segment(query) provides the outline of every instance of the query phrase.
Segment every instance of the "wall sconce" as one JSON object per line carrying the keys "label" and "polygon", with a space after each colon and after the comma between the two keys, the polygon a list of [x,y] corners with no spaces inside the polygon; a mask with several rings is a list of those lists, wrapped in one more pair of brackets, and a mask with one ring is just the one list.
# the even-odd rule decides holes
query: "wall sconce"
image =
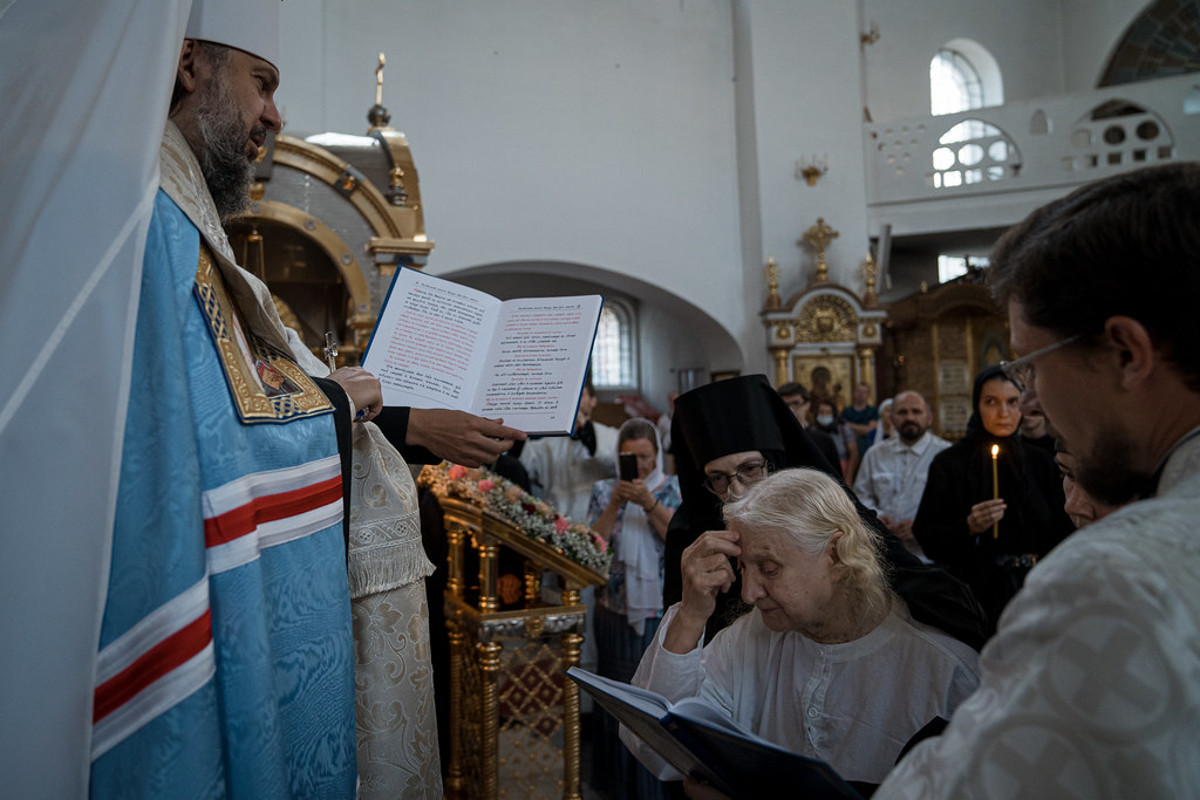
{"label": "wall sconce", "polygon": [[798,180],[802,179],[810,186],[815,186],[819,178],[828,172],[828,161],[827,156],[818,157],[814,155],[811,159],[801,159],[796,162],[796,171],[795,175]]}

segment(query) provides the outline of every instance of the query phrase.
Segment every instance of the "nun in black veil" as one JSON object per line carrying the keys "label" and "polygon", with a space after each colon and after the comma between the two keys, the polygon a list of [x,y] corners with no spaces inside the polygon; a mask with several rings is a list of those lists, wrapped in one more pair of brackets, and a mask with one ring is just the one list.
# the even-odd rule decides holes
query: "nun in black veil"
{"label": "nun in black veil", "polygon": [[[763,375],[751,375],[702,386],[678,397],[672,424],[672,438],[682,502],[668,529],[665,546],[664,609],[681,600],[683,586],[680,563],[683,551],[707,530],[724,530],[721,495],[734,494],[772,470],[793,467],[819,468],[842,483],[839,469],[830,465]],[[922,563],[843,485],[865,521],[882,534],[892,588],[906,601],[913,619],[935,627],[978,649],[986,638],[986,617],[967,586],[940,568]],[[717,606],[708,623],[706,641],[749,608],[740,602],[740,582],[717,598]]]}
{"label": "nun in black veil", "polygon": [[[929,468],[928,482],[913,525],[913,532],[926,554],[969,585],[988,614],[989,634],[993,632],[1005,607],[1021,587],[1029,570],[1054,547],[1075,530],[1064,508],[1065,499],[1057,466],[1044,450],[1027,442],[1020,433],[1019,389],[998,365],[985,367],[974,379],[972,413],[963,438],[935,456]],[[997,459],[991,456],[992,445],[997,446]]]}

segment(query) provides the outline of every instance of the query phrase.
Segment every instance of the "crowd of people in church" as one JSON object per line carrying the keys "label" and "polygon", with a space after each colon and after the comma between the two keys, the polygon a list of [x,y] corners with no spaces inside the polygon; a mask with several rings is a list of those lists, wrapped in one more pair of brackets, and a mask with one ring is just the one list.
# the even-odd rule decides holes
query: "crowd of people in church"
{"label": "crowd of people in church", "polygon": [[[410,465],[444,460],[505,471],[571,518],[588,523],[614,555],[607,581],[589,601],[584,667],[677,698],[700,697],[733,722],[785,749],[825,761],[866,797],[1081,796],[1195,797],[1200,790],[1200,553],[1193,530],[1200,490],[1200,357],[1190,313],[1200,298],[1200,167],[1192,163],[1143,169],[1088,185],[1039,209],[996,244],[990,280],[1009,315],[1016,360],[984,367],[974,379],[970,420],[957,442],[939,438],[928,399],[908,386],[874,407],[870,383],[857,383],[843,407],[823,373],[812,387],[747,374],[674,395],[665,421],[631,418],[616,428],[593,419],[597,393],[584,386],[573,436],[533,439],[501,422],[455,412],[385,407],[377,378],[359,368],[327,369],[278,318],[266,286],[239,266],[219,223],[245,206],[255,156],[281,122],[275,104],[278,2],[196,1],[186,26],[161,151],[161,183],[147,237],[128,414],[93,686],[64,688],[92,733],[85,766],[89,795],[382,798],[443,796],[433,684],[448,677],[431,664],[427,580],[446,565],[429,559]],[[612,797],[664,797],[682,787],[694,798],[716,797],[596,708],[589,724],[593,788]],[[1137,263],[1154,265],[1136,282],[1127,273]]]}

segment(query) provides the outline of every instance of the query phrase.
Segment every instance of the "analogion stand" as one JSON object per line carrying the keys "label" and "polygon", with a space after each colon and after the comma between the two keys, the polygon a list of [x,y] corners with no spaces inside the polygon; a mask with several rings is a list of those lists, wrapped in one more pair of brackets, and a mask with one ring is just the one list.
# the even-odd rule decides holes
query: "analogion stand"
{"label": "analogion stand", "polygon": [[[445,608],[451,653],[450,700],[451,751],[445,787],[447,798],[500,798],[561,797],[571,800],[580,799],[580,728],[578,687],[562,673],[579,662],[587,609],[580,601],[580,589],[605,583],[608,576],[576,563],[552,546],[528,536],[509,521],[470,502],[447,496],[433,487],[443,513],[449,552]],[[509,564],[523,560],[523,582],[518,599],[503,602],[498,569],[503,558]],[[561,604],[543,600],[543,576],[549,572],[561,586]]]}

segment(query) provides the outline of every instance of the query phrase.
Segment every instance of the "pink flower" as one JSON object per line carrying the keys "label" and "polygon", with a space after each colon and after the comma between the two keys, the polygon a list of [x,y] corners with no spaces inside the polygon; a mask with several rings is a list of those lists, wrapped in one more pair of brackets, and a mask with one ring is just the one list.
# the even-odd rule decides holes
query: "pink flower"
{"label": "pink flower", "polygon": [[557,516],[554,520],[554,526],[557,533],[562,534],[566,532],[570,526],[569,520],[561,516]]}
{"label": "pink flower", "polygon": [[601,536],[593,532],[592,537],[595,544],[599,552],[603,554],[607,552],[608,542]]}
{"label": "pink flower", "polygon": [[512,485],[504,493],[505,497],[509,502],[516,503],[521,499],[523,492],[519,486]]}
{"label": "pink flower", "polygon": [[447,476],[452,480],[459,480],[467,474],[467,468],[461,465],[455,464],[448,469]]}
{"label": "pink flower", "polygon": [[482,492],[486,493],[491,491],[495,484],[495,482],[491,479],[483,479],[478,482],[478,487]]}

